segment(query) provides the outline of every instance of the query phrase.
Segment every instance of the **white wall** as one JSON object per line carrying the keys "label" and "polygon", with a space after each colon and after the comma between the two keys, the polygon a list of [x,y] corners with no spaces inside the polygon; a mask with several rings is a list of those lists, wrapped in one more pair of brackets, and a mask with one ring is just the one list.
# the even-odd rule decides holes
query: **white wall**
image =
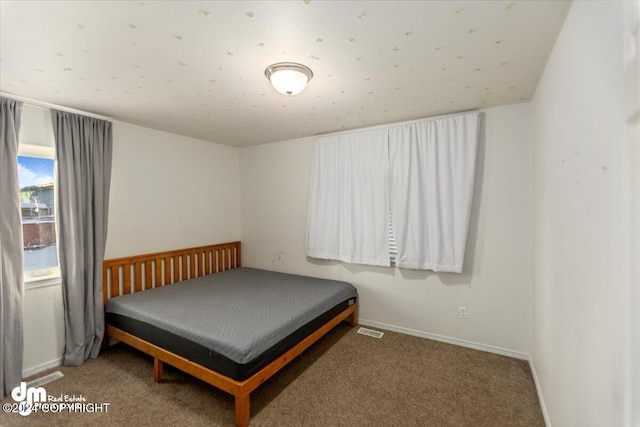
{"label": "white wall", "polygon": [[61,283],[58,281],[41,287],[26,287],[24,297],[24,340],[23,373],[24,377],[30,376],[47,369],[61,364],[64,351],[64,319]]}
{"label": "white wall", "polygon": [[637,288],[639,258],[638,253],[638,200],[640,192],[638,168],[638,2],[593,2],[573,3],[532,102],[533,120],[533,308],[531,358],[548,424],[558,426],[640,426],[637,366],[640,355],[631,353],[635,341],[637,352],[640,299]]}
{"label": "white wall", "polygon": [[239,239],[239,153],[237,148],[222,145],[115,121],[113,127],[114,145],[106,258],[110,258],[204,245]]}
{"label": "white wall", "polygon": [[[360,297],[360,322],[417,335],[443,339],[526,358],[530,323],[530,139],[529,104],[520,104],[486,110],[486,138],[479,150],[475,193],[464,272],[460,275],[374,267],[308,259],[304,255],[313,137],[243,148],[240,152],[240,209],[244,265],[267,269],[349,281],[357,287]],[[468,307],[468,320],[460,320],[457,313],[459,305]]]}
{"label": "white wall", "polygon": [[[110,258],[235,240],[239,240],[239,153],[239,149],[114,121],[113,126],[113,158],[106,257]],[[61,363],[64,350],[64,325],[61,284],[55,281],[46,286],[26,288],[24,305],[25,351],[23,361],[23,373],[28,376]],[[53,145],[53,137],[49,110],[24,105],[20,141],[38,145]]]}

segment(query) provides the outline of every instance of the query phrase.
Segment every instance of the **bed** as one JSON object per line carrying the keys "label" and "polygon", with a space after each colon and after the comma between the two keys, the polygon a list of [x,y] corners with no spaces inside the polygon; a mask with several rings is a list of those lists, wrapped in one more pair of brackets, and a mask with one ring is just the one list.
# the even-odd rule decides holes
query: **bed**
{"label": "bed", "polygon": [[251,392],[342,321],[348,321],[355,327],[357,310],[357,291],[349,283],[242,267],[240,241],[221,244],[108,260],[103,262],[103,290],[107,335],[151,355],[154,359],[154,382],[161,382],[164,362],[233,395],[235,399],[235,416],[237,426],[248,426],[250,411],[249,397]]}

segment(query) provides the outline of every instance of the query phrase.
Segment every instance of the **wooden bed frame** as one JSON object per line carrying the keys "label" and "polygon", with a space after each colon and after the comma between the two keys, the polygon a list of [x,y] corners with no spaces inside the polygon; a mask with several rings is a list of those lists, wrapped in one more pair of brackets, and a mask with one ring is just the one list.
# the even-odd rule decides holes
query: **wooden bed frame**
{"label": "wooden bed frame", "polygon": [[[103,261],[103,299],[105,304],[111,298],[202,276],[240,267],[241,263],[241,245],[239,241],[214,245],[107,260]],[[163,374],[163,363],[167,363],[211,385],[229,393],[235,397],[235,416],[237,426],[248,426],[250,411],[249,394],[342,321],[348,320],[352,326],[356,326],[357,303],[350,306],[248,379],[241,381],[237,381],[107,324],[105,342],[111,337],[127,344],[154,357],[154,382],[161,382]]]}

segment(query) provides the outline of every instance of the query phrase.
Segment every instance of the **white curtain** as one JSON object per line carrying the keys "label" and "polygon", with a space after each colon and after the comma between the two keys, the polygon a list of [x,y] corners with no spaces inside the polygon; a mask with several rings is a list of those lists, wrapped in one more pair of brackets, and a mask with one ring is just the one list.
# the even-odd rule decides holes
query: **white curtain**
{"label": "white curtain", "polygon": [[473,193],[476,157],[480,126],[481,113],[475,112],[430,120],[389,129],[390,201],[393,234],[395,238],[398,252],[396,265],[400,267],[448,272],[462,272],[464,255]]}
{"label": "white curtain", "polygon": [[22,108],[22,103],[11,99],[0,97],[0,293],[0,392],[0,400],[19,384],[22,378],[23,356],[23,300],[24,296],[23,273],[23,242],[17,160],[18,142]]}
{"label": "white curtain", "polygon": [[313,162],[309,209],[306,254],[310,257],[322,259],[332,259],[352,263],[389,266],[390,262],[387,232],[387,172],[388,160],[387,129],[379,131],[374,131],[334,136],[320,137],[316,139]]}
{"label": "white curtain", "polygon": [[393,257],[397,267],[458,273],[462,270],[473,195],[476,157],[482,113],[474,112],[371,131],[317,138],[314,153],[307,236],[307,257],[331,259],[352,263],[389,266]]}

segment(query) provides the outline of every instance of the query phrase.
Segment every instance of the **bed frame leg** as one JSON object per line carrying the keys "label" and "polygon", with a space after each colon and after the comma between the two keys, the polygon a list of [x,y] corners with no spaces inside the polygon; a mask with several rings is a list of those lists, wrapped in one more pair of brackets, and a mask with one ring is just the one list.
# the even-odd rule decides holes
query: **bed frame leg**
{"label": "bed frame leg", "polygon": [[249,424],[250,407],[249,394],[244,394],[240,395],[235,395],[235,405],[236,425],[239,427],[247,427]]}
{"label": "bed frame leg", "polygon": [[159,383],[162,381],[163,373],[163,362],[159,359],[156,357],[154,357],[154,382]]}
{"label": "bed frame leg", "polygon": [[350,324],[350,326],[354,327],[357,325],[356,316],[356,312],[355,310],[349,315],[348,320]]}

